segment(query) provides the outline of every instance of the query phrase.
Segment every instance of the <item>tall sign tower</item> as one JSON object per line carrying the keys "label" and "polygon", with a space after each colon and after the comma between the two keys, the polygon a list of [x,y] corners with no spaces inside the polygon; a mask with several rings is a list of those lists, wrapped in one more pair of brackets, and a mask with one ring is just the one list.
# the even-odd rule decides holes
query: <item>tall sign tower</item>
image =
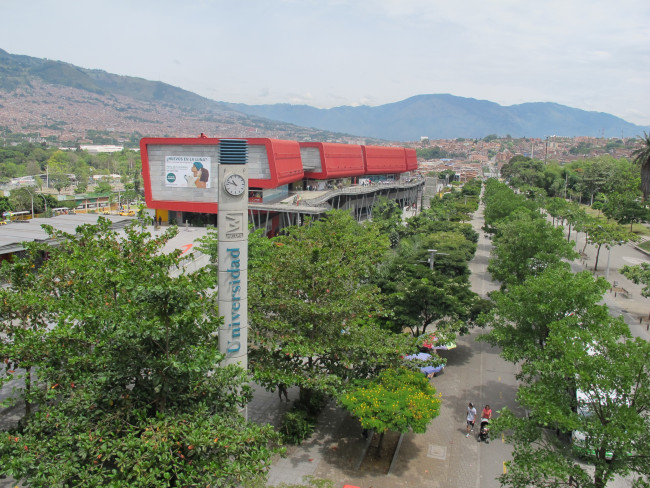
{"label": "tall sign tower", "polygon": [[219,330],[219,347],[225,358],[223,365],[237,364],[246,370],[247,365],[248,313],[247,293],[248,275],[248,223],[247,208],[248,202],[247,141],[235,139],[219,139],[218,194],[218,276],[219,280],[218,297],[219,314],[223,317],[223,324]]}

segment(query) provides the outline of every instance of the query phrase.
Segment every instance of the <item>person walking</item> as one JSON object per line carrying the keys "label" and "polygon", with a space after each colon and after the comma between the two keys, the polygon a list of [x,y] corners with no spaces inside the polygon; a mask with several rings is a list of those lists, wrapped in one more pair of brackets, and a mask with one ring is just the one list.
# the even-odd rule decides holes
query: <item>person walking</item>
{"label": "person walking", "polygon": [[489,405],[485,405],[481,415],[481,419],[491,420],[492,412],[492,411]]}
{"label": "person walking", "polygon": [[473,402],[469,402],[467,409],[466,432],[466,437],[469,437],[471,429],[472,430],[473,430],[477,412],[475,408],[472,403]]}
{"label": "person walking", "polygon": [[288,395],[287,387],[286,384],[282,383],[278,383],[278,394],[281,402],[282,400],[282,395],[284,395],[287,402],[289,402]]}

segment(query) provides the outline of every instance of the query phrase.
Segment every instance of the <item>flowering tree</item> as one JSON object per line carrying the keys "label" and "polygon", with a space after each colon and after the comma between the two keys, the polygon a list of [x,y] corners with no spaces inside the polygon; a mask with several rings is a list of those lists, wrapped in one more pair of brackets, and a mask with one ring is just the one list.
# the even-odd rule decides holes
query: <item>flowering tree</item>
{"label": "flowering tree", "polygon": [[422,373],[403,368],[385,370],[375,379],[339,397],[340,403],[354,415],[358,418],[363,428],[374,430],[380,434],[379,449],[380,453],[384,435],[388,430],[404,433],[411,429],[416,433],[425,433],[430,421],[439,415],[440,403],[440,396]]}

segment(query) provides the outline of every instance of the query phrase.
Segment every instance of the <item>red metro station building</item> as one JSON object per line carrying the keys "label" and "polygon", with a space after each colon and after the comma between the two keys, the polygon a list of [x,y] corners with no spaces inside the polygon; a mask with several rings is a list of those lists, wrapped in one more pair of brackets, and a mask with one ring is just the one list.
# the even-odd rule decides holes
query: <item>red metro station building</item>
{"label": "red metro station building", "polygon": [[[302,142],[264,138],[247,138],[247,151],[249,219],[255,229],[264,228],[267,234],[273,235],[283,227],[301,224],[305,216],[317,217],[332,209],[347,209],[359,220],[370,218],[374,203],[381,196],[397,201],[402,206],[419,206],[425,181],[416,172],[418,167],[415,149],[408,148],[317,142]],[[218,211],[217,192],[217,163],[219,159],[219,139],[201,136],[197,138],[144,138],[140,142],[146,203],[164,221],[172,223],[215,224]]]}

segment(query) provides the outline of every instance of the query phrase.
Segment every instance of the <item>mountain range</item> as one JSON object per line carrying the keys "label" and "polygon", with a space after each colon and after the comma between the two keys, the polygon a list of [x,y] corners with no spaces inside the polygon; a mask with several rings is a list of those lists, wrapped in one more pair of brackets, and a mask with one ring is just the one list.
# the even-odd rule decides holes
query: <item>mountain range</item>
{"label": "mountain range", "polygon": [[215,137],[273,137],[303,140],[331,140],[346,141],[362,138],[367,140],[418,141],[424,136],[430,139],[482,138],[488,135],[543,138],[549,136],[633,137],[650,130],[606,113],[590,112],[553,103],[529,103],[507,106],[488,101],[443,94],[419,95],[397,102],[374,107],[367,106],[320,109],[305,105],[276,104],[268,105],[250,105],[215,101],[164,83],[82,68],[63,62],[12,54],[0,49],[0,130],[16,133],[53,130],[56,135],[81,138],[89,131],[107,131],[154,136],[195,136],[202,132]]}
{"label": "mountain range", "polygon": [[636,125],[609,114],[582,110],[553,103],[527,103],[509,106],[502,106],[493,102],[444,94],[416,95],[402,101],[374,107],[365,106],[355,107],[346,106],[327,109],[318,109],[310,106],[285,104],[261,105],[227,104],[232,108],[240,112],[309,127],[370,136],[389,140],[414,141],[425,135],[431,139],[482,138],[490,134],[502,136],[543,138],[549,136],[634,137],[649,128]]}

